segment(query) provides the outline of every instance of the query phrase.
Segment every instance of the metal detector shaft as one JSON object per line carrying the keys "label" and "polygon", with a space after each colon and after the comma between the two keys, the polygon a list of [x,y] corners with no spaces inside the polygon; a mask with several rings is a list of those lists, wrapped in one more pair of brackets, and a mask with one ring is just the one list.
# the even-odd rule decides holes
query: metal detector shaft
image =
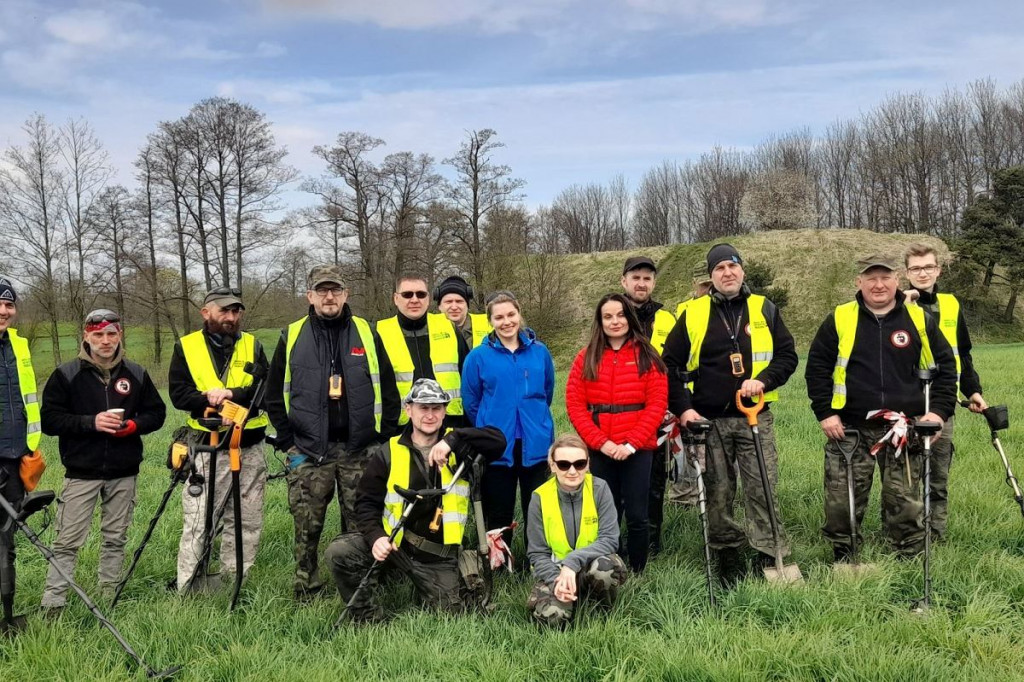
{"label": "metal detector shaft", "polygon": [[164,494],[141,542],[135,551],[131,562],[123,578],[117,585],[114,596],[110,605],[110,611],[114,610],[127,583],[131,578],[145,548],[150,540],[159,520],[164,512],[171,496],[177,485],[184,480],[181,472],[185,467],[172,473],[171,482]]}
{"label": "metal detector shaft", "polygon": [[1021,509],[1022,515],[1024,515],[1024,495],[1023,495],[1017,479],[1012,470],[997,433],[992,431],[992,444],[999,454],[1006,472],[1006,480],[1013,490],[1015,501]]}
{"label": "metal detector shaft", "polygon": [[0,493],[0,508],[12,518],[17,526],[44,557],[49,564],[72,589],[79,597],[93,615],[113,636],[120,646],[134,661],[138,666],[146,671],[147,677],[159,679],[168,678],[180,670],[180,666],[175,666],[162,671],[158,671],[149,666],[124,638],[114,625],[109,621],[85,592],[61,566],[52,552],[41,540],[28,524],[18,518],[18,513],[5,497]]}
{"label": "metal detector shaft", "polygon": [[709,604],[713,609],[716,605],[713,584],[714,580],[713,573],[710,543],[709,523],[707,515],[707,497],[702,468],[697,457],[693,455],[692,464],[695,469],[698,495],[698,503],[704,546],[704,558]]}

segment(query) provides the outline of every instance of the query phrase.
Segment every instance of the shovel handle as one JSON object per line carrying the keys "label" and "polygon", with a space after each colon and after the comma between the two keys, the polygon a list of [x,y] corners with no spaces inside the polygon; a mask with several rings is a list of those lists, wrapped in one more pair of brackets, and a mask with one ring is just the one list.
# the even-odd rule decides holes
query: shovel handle
{"label": "shovel handle", "polygon": [[765,402],[763,398],[754,403],[748,408],[744,403],[741,391],[737,390],[735,398],[737,408],[746,418],[749,426],[757,426],[758,421],[756,416],[765,408]]}

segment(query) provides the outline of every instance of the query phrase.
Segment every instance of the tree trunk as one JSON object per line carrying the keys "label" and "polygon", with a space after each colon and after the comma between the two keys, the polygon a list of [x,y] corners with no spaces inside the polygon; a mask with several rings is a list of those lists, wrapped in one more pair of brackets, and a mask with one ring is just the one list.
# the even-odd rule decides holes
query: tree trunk
{"label": "tree trunk", "polygon": [[1014,320],[1014,316],[1018,293],[1020,286],[1016,285],[1011,287],[1010,294],[1004,314],[1005,322],[1012,323]]}
{"label": "tree trunk", "polygon": [[994,274],[994,268],[996,264],[994,261],[989,261],[989,262],[986,268],[985,275],[983,281],[983,286],[987,289],[989,288],[992,282]]}

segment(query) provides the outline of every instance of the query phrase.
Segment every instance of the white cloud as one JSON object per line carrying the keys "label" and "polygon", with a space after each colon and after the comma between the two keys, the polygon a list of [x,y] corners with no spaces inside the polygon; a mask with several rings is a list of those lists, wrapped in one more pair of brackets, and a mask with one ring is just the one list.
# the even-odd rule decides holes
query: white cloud
{"label": "white cloud", "polygon": [[121,32],[114,17],[97,10],[73,10],[51,16],[43,24],[50,35],[70,44],[102,49],[107,49],[118,37]]}

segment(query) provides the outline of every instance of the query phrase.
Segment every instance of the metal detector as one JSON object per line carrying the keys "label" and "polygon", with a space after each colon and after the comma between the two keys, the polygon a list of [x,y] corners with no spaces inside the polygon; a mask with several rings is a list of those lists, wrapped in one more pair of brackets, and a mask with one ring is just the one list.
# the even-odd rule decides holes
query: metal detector
{"label": "metal detector", "polygon": [[[418,503],[431,499],[435,499],[448,493],[460,479],[466,467],[464,460],[455,471],[449,484],[446,488],[412,490],[395,485],[393,490],[406,500],[406,504],[401,515],[393,527],[388,539],[392,543],[404,526],[408,518]],[[340,627],[356,600],[368,587],[373,576],[384,562],[374,559],[373,563],[363,577],[348,601],[334,624],[334,628]]]}
{"label": "metal detector", "polygon": [[714,592],[714,575],[710,542],[710,533],[707,509],[707,496],[703,473],[698,456],[698,446],[705,442],[707,434],[712,427],[712,422],[705,420],[693,420],[687,424],[686,428],[688,435],[684,437],[684,443],[687,451],[690,464],[695,470],[698,495],[698,506],[703,538],[704,560],[709,604],[713,609],[716,605],[716,600]]}
{"label": "metal detector", "polygon": [[[914,613],[924,614],[930,609],[931,582],[930,563],[931,539],[931,506],[930,501],[931,447],[932,441],[942,429],[942,424],[937,422],[917,420],[914,425],[915,434],[922,438],[924,463],[923,471],[924,485],[924,518],[923,522],[925,533],[924,544],[923,571],[924,593],[922,598],[914,603],[911,609]],[[930,390],[933,377],[937,373],[934,367],[927,369],[918,369],[918,376],[924,384],[925,414],[930,413]]]}
{"label": "metal detector", "polygon": [[[982,413],[988,423],[991,433],[991,438],[993,446],[999,454],[1006,473],[1006,482],[1012,488],[1015,501],[1020,508],[1024,516],[1024,497],[1017,479],[1012,470],[999,438],[998,432],[1009,428],[1008,407],[1005,405],[987,407]],[[960,403],[965,408],[970,406],[970,402],[965,400]]]}
{"label": "metal detector", "polygon": [[0,508],[17,526],[44,557],[52,568],[65,580],[103,627],[110,632],[121,647],[139,667],[145,670],[148,679],[168,679],[181,670],[181,666],[173,666],[158,671],[145,662],[141,657],[128,643],[117,629],[104,615],[86,593],[61,566],[52,552],[25,521],[27,515],[49,504],[54,498],[53,491],[41,491],[33,498],[26,496],[26,502],[31,498],[32,503],[20,512],[0,493]]}

